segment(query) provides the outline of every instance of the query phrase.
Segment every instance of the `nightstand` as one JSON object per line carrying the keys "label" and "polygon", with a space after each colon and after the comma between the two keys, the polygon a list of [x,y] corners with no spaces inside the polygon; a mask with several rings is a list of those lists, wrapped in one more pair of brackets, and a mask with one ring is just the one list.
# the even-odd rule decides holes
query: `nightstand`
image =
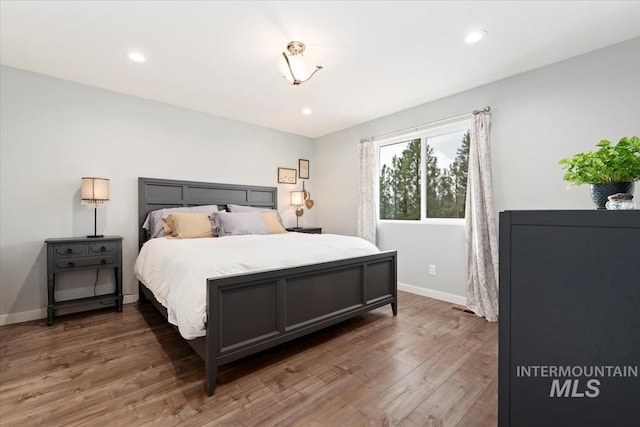
{"label": "nightstand", "polygon": [[[113,302],[118,311],[122,311],[123,296],[122,291],[122,236],[106,236],[99,238],[88,238],[84,237],[70,238],[52,238],[45,241],[47,245],[47,275],[48,279],[47,286],[48,299],[47,312],[47,325],[52,326],[54,318],[55,310],[61,308],[72,307],[95,303]],[[56,274],[64,272],[100,268],[113,268],[114,273],[115,289],[114,293],[61,301],[55,301],[55,290]]]}
{"label": "nightstand", "polygon": [[321,234],[322,232],[322,228],[320,227],[294,227],[290,228],[286,228],[286,230],[290,232],[294,232],[312,234]]}

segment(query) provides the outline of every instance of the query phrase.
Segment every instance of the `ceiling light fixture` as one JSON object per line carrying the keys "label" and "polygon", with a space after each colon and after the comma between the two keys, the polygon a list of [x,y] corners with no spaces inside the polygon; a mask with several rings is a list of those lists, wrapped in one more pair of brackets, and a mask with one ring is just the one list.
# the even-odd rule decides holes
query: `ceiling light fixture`
{"label": "ceiling light fixture", "polygon": [[489,34],[486,30],[476,30],[468,33],[464,41],[468,44],[473,44],[478,42],[484,38]]}
{"label": "ceiling light fixture", "polygon": [[307,115],[308,115],[312,114],[312,110],[309,108],[303,108],[302,110],[302,114]]}
{"label": "ceiling light fixture", "polygon": [[291,41],[287,46],[287,52],[282,52],[285,61],[281,70],[282,75],[293,85],[299,85],[307,81],[319,70],[324,67],[316,65],[311,65],[307,59],[303,55],[306,47],[304,43],[295,41]]}
{"label": "ceiling light fixture", "polygon": [[139,63],[144,63],[146,60],[146,58],[139,52],[132,51],[127,54],[128,58],[133,61]]}

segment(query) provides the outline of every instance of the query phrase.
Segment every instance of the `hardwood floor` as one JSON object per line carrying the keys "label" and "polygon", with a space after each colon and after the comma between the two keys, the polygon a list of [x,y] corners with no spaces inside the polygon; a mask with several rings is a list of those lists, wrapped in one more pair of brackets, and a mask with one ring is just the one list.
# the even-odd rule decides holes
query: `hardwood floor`
{"label": "hardwood floor", "polygon": [[497,422],[497,324],[451,308],[451,304],[406,293],[399,292],[399,315],[393,318],[389,306],[270,350],[221,367],[216,394],[208,399],[204,390],[204,364],[151,304],[127,304],[121,314],[110,309],[59,317],[51,328],[44,320],[0,327],[0,423],[3,427],[35,425],[56,426],[146,425],[161,426],[267,426],[272,425],[321,426],[495,426]]}

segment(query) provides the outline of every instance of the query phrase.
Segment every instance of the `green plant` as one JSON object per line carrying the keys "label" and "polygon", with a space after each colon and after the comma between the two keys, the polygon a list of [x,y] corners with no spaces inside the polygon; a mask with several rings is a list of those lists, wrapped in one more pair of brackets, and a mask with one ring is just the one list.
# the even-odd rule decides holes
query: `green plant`
{"label": "green plant", "polygon": [[597,184],[617,182],[634,182],[640,180],[640,137],[623,137],[615,146],[609,140],[601,140],[597,145],[600,149],[577,154],[572,157],[561,159],[559,163],[566,172],[562,178],[572,184],[578,185],[585,184]]}

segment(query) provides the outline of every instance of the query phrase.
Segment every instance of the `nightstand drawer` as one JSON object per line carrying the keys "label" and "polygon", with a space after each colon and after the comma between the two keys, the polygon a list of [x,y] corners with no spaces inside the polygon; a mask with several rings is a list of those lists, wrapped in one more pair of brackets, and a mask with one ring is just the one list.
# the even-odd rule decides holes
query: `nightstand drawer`
{"label": "nightstand drawer", "polygon": [[87,267],[94,267],[109,266],[116,263],[116,257],[111,255],[100,257],[89,257],[69,259],[60,259],[55,261],[55,269],[59,270],[72,269]]}
{"label": "nightstand drawer", "polygon": [[101,254],[112,253],[116,251],[119,246],[119,242],[106,242],[102,243],[89,243],[89,254]]}
{"label": "nightstand drawer", "polygon": [[61,243],[53,245],[54,253],[54,257],[64,257],[69,256],[86,255],[87,253],[87,243]]}

